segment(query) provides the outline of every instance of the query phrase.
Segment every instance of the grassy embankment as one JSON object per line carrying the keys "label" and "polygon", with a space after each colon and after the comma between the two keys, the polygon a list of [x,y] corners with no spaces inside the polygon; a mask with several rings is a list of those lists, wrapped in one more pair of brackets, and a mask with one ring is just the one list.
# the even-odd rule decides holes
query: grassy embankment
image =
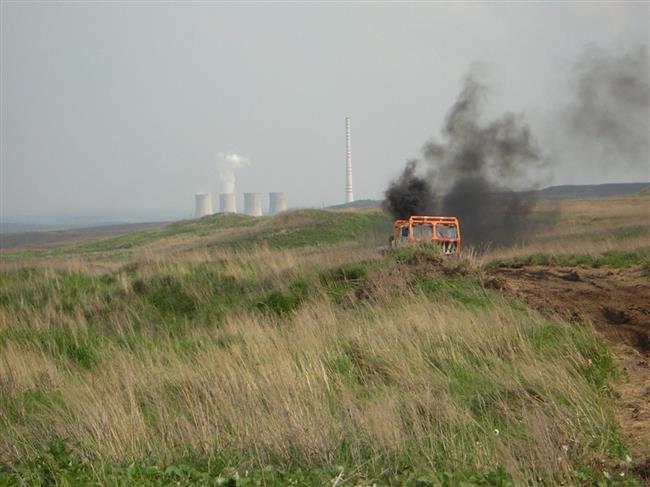
{"label": "grassy embankment", "polygon": [[[570,200],[559,202],[541,202],[539,206],[542,211],[558,211],[558,220],[550,227],[543,229],[526,243],[492,251],[486,257],[492,260],[505,260],[518,257],[527,258],[536,254],[535,260],[545,263],[555,263],[557,258],[561,265],[598,264],[598,258],[602,259],[603,254],[609,254],[601,264],[623,266],[628,260],[635,264],[646,260],[650,249],[650,194],[634,197],[593,200]],[[619,252],[623,258],[616,257]]]}
{"label": "grassy embankment", "polygon": [[[348,482],[426,485],[506,485],[567,483],[589,485],[606,477],[636,485],[625,465],[626,452],[611,413],[612,391],[609,384],[617,376],[610,353],[587,327],[546,318],[483,287],[477,275],[483,262],[470,257],[440,265],[436,254],[407,250],[382,258],[368,243],[379,238],[383,217],[374,213],[302,212],[235,226],[231,216],[177,224],[176,230],[191,227],[184,235],[165,229],[68,247],[5,255],[0,294],[0,484],[124,484],[189,483],[227,485],[236,477],[241,485],[329,484]],[[584,224],[585,231],[603,231],[603,239],[612,226]],[[485,257],[484,261],[513,257],[512,251]],[[558,228],[576,214],[565,211]],[[643,214],[631,223],[643,227]],[[357,227],[369,238],[359,241]],[[583,253],[598,255],[592,247]]]}

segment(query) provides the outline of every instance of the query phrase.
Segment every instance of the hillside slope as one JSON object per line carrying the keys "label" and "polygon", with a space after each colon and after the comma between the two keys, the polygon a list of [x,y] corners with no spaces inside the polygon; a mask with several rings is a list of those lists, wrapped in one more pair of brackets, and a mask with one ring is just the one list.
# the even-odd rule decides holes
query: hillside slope
{"label": "hillside slope", "polygon": [[[589,313],[600,313],[596,305],[577,317],[531,299],[548,295],[569,272],[556,275],[556,266],[573,266],[582,282],[569,290],[595,292],[587,276],[602,273],[607,282],[633,272],[637,293],[646,293],[645,274],[650,267],[650,200],[642,198],[563,204],[558,224],[526,245],[445,259],[432,248],[407,248],[387,254],[377,253],[374,243],[385,240],[391,221],[378,211],[297,211],[270,218],[218,215],[107,239],[54,248],[21,250],[3,253],[0,297],[0,484],[123,485],[561,485],[642,485],[646,460],[619,402],[630,400],[630,370],[623,371],[615,344],[593,330]],[[645,315],[634,310],[635,321]]]}
{"label": "hillside slope", "polygon": [[239,214],[217,214],[193,220],[182,220],[151,229],[136,231],[113,237],[64,244],[59,246],[19,248],[5,254],[6,256],[49,257],[68,255],[86,255],[95,257],[108,254],[112,256],[127,256],[137,250],[151,249],[157,252],[187,251],[192,249],[246,247],[263,245],[278,249],[332,244],[344,241],[386,241],[391,228],[389,217],[377,210],[336,212],[327,210],[294,210],[272,217],[255,218]]}

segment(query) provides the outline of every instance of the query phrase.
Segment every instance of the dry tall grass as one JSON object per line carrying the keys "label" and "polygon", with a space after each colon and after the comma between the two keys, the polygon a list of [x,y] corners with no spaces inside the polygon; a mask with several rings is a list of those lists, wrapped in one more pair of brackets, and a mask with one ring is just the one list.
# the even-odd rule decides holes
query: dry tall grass
{"label": "dry tall grass", "polygon": [[[499,464],[520,484],[573,483],[576,467],[622,454],[606,391],[612,361],[587,328],[546,318],[484,289],[472,276],[447,277],[430,268],[410,268],[380,255],[365,241],[277,250],[265,245],[244,248],[206,247],[207,235],[198,243],[185,236],[137,246],[128,253],[4,260],[0,282],[0,461],[11,465],[39,454],[53,443],[63,441],[88,462],[128,462],[147,459],[163,463],[189,457],[215,459],[236,467],[350,465],[372,472],[408,465],[424,470],[483,471]],[[530,245],[463,257],[459,267],[474,274],[488,260],[538,252],[567,253],[650,247],[648,202],[614,201],[600,203],[562,202],[559,224]],[[641,227],[622,240],[610,235],[612,228]]]}
{"label": "dry tall grass", "polygon": [[650,248],[650,197],[629,197],[587,200],[568,200],[557,202],[540,202],[536,211],[557,211],[557,221],[547,228],[541,228],[537,234],[530,236],[528,242],[505,248],[491,249],[484,257],[484,261],[530,255],[540,253],[555,255],[578,254],[597,254],[613,250],[627,251],[642,248]]}
{"label": "dry tall grass", "polygon": [[[179,333],[165,333],[163,323],[137,321],[142,306],[129,300],[136,280],[166,274],[180,278],[192,273],[190,264],[150,260],[139,265],[136,277],[118,273],[110,288],[133,307],[129,310],[116,309],[99,320],[87,316],[106,296],[95,289],[68,301],[67,274],[48,270],[48,290],[36,286],[43,275],[26,276],[26,288],[44,294],[38,302],[26,300],[1,309],[0,332],[4,333],[0,377],[5,394],[0,411],[0,453],[9,462],[37,454],[54,441],[66,440],[83,457],[113,462],[153,459],[164,463],[186,455],[215,456],[237,466],[354,464],[377,471],[389,466],[412,465],[425,469],[478,470],[501,464],[518,481],[536,483],[541,474],[570,478],[571,465],[608,455],[616,439],[602,395],[585,379],[586,359],[598,347],[586,333],[562,322],[551,322],[462,280],[458,283],[483,296],[482,301],[465,305],[443,292],[430,298],[392,270],[377,273],[369,300],[348,306],[331,299],[326,286],[312,280],[315,290],[296,312],[285,317],[258,311],[234,312],[215,324],[185,321]],[[272,280],[275,287],[285,286],[287,278],[312,271],[331,259],[328,251],[306,264],[301,252],[274,252],[263,248],[252,254],[231,254],[222,271],[237,279]],[[70,358],[70,348],[93,339],[102,339],[94,361],[82,368]],[[195,300],[205,300],[210,290],[187,288]],[[72,344],[52,346],[61,331]],[[204,255],[194,254],[195,262],[203,262]]]}

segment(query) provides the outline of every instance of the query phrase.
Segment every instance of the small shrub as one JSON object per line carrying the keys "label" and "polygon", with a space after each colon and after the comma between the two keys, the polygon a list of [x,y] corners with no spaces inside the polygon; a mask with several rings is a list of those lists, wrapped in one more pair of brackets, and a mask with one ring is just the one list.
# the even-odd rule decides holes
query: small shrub
{"label": "small shrub", "polygon": [[[138,283],[138,281],[134,282],[134,291],[143,294],[146,298],[161,314],[169,316],[178,315],[185,316],[189,316],[193,315],[197,307],[195,301],[186,293],[180,280],[172,275],[153,278],[147,282]],[[138,290],[136,291],[136,285]]]}
{"label": "small shrub", "polygon": [[640,266],[641,274],[645,277],[649,279],[650,279],[650,256],[643,261],[642,262]]}
{"label": "small shrub", "polygon": [[650,248],[640,248],[628,251],[613,250],[606,251],[599,254],[590,254],[586,253],[574,254],[548,254],[538,253],[527,256],[519,256],[507,259],[501,259],[492,261],[488,263],[488,267],[500,267],[539,266],[577,266],[581,265],[595,267],[608,267],[623,268],[638,265],[643,266],[650,258]]}
{"label": "small shrub", "polygon": [[300,306],[306,297],[308,288],[307,283],[304,279],[297,279],[291,283],[287,291],[274,290],[266,294],[256,305],[258,309],[264,312],[268,312],[273,313],[279,316],[285,316],[291,313]]}
{"label": "small shrub", "polygon": [[88,332],[80,332],[74,333],[67,329],[50,329],[35,334],[33,339],[40,343],[43,348],[55,358],[63,357],[83,369],[89,370],[98,363],[98,351],[101,345],[100,337]]}
{"label": "small shrub", "polygon": [[342,281],[359,280],[367,277],[368,273],[368,267],[365,262],[355,262],[353,263],[345,264],[331,271],[328,276],[332,279]]}
{"label": "small shrub", "polygon": [[414,264],[426,261],[436,264],[442,264],[445,257],[444,256],[439,246],[432,244],[420,244],[416,245],[407,245],[393,250],[390,255],[396,261],[401,264]]}
{"label": "small shrub", "polygon": [[421,291],[430,298],[438,298],[451,297],[463,304],[469,306],[487,306],[490,302],[490,293],[482,286],[481,282],[478,278],[461,276],[451,277],[440,275],[420,275],[415,278],[413,282],[413,286]]}
{"label": "small shrub", "polygon": [[573,340],[583,358],[583,362],[579,368],[580,371],[590,384],[601,394],[608,396],[616,396],[615,392],[609,385],[610,380],[618,377],[619,373],[611,353],[604,342],[598,338],[579,329],[573,335]]}

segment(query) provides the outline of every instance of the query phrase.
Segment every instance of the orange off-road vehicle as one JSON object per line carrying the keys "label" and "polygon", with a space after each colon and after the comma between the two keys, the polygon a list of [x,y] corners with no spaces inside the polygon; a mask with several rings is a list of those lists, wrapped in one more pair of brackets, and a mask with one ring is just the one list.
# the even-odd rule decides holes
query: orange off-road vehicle
{"label": "orange off-road vehicle", "polygon": [[426,242],[439,245],[444,253],[448,255],[456,253],[460,251],[461,241],[459,223],[457,217],[423,216],[412,216],[407,220],[398,220],[394,221],[393,235],[391,238],[391,248],[397,248],[406,245]]}

